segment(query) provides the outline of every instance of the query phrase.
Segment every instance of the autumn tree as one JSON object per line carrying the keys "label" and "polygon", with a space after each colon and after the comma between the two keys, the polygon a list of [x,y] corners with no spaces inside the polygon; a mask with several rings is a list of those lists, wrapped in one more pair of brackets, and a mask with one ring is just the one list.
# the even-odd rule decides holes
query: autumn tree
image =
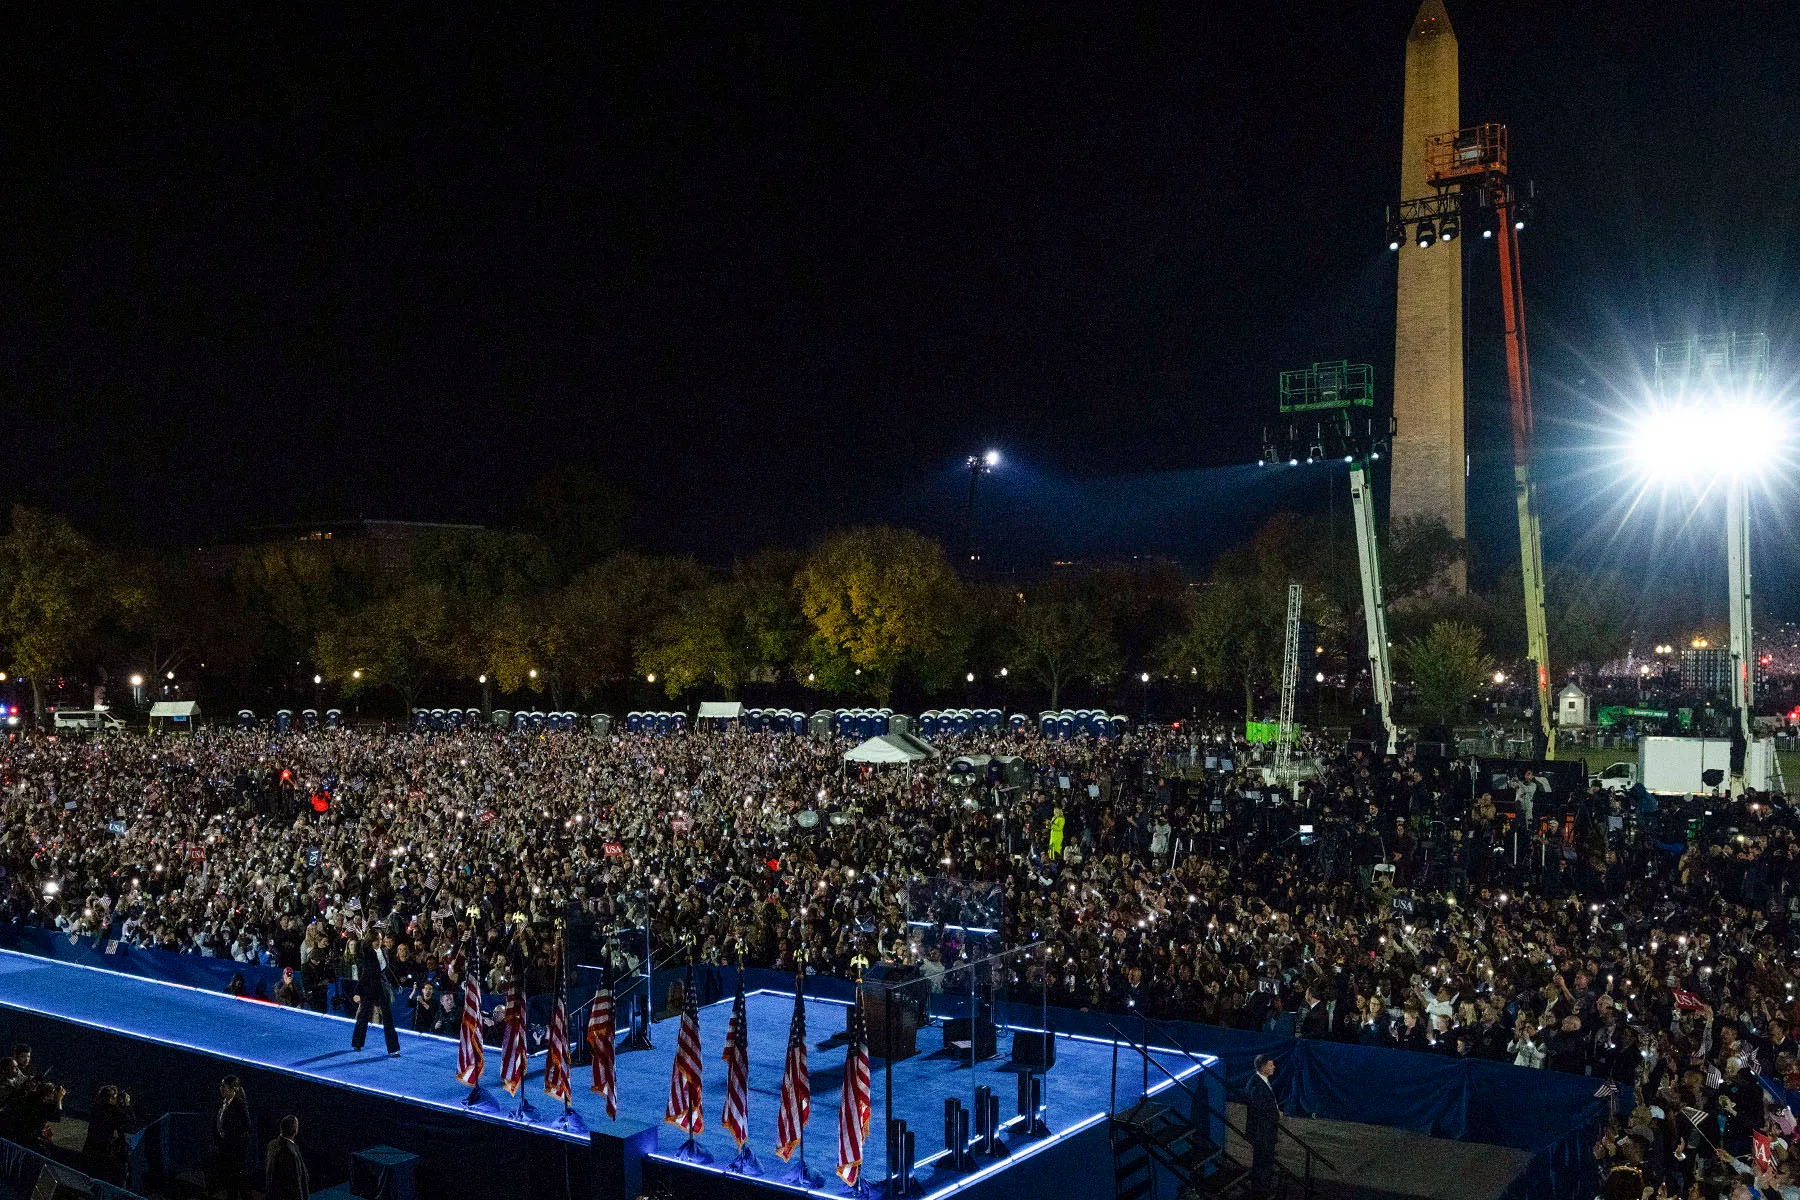
{"label": "autumn tree", "polygon": [[1466,713],[1471,701],[1493,671],[1493,661],[1482,649],[1482,632],[1473,625],[1441,619],[1424,635],[1408,641],[1398,648],[1396,657],[1410,678],[1418,707],[1432,720],[1441,724],[1451,724]]}
{"label": "autumn tree", "polygon": [[878,699],[887,700],[901,671],[909,672],[927,689],[946,686],[955,678],[968,647],[962,588],[937,542],[909,530],[886,527],[858,527],[833,534],[817,547],[797,575],[801,609],[813,628],[808,652],[821,683],[842,690],[857,669],[865,686]]}
{"label": "autumn tree", "polygon": [[446,604],[441,586],[411,580],[345,615],[334,628],[318,634],[314,657],[324,675],[348,695],[388,687],[399,695],[409,716],[425,683],[440,674],[447,659],[448,633]]}
{"label": "autumn tree", "polygon": [[1083,598],[1047,589],[1041,594],[1029,594],[1018,609],[1013,630],[1014,657],[1022,673],[1049,688],[1049,709],[1058,710],[1063,686],[1077,680],[1100,682],[1116,676],[1122,667],[1122,655],[1107,625]]}
{"label": "autumn tree", "polygon": [[730,575],[685,593],[652,632],[638,659],[639,670],[655,675],[671,697],[708,683],[719,686],[727,697],[737,697],[745,684],[757,680],[772,681],[794,658],[804,640],[806,627],[794,581],[801,558],[789,550],[771,549],[735,563]]}
{"label": "autumn tree", "polygon": [[685,597],[705,586],[708,576],[701,565],[689,557],[657,557],[626,551],[587,568],[549,600],[537,641],[550,686],[586,693],[606,681],[625,678],[636,672],[638,656],[650,646],[654,631]]}
{"label": "autumn tree", "polygon": [[63,519],[15,505],[9,534],[0,541],[0,637],[10,669],[31,682],[34,721],[41,724],[44,710],[43,681],[70,669],[103,620],[113,613],[136,609],[142,604],[141,594],[121,584],[106,557]]}

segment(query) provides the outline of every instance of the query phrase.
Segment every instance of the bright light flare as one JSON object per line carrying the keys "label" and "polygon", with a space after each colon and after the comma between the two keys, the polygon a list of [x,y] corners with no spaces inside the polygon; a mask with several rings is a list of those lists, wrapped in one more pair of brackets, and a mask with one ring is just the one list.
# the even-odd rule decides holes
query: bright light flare
{"label": "bright light flare", "polygon": [[991,467],[997,466],[1000,462],[1001,456],[998,450],[990,449],[984,454],[984,462],[986,466]]}
{"label": "bright light flare", "polygon": [[1781,460],[1791,436],[1791,425],[1785,413],[1767,404],[1745,401],[1703,406],[1692,405],[1652,409],[1640,417],[1628,441],[1631,462],[1638,471],[1656,482],[1704,482],[1723,477],[1760,475]]}

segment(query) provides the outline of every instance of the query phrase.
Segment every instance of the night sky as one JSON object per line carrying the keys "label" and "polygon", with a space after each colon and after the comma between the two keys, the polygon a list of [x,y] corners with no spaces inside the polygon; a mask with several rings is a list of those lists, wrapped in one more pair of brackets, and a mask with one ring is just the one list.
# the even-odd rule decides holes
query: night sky
{"label": "night sky", "polygon": [[[101,536],[194,541],[253,522],[349,516],[504,522],[531,481],[559,463],[587,463],[632,493],[636,541],[720,561],[764,541],[803,542],[846,519],[897,520],[960,539],[965,454],[995,444],[1007,462],[983,487],[982,536],[992,562],[1026,568],[1058,556],[1165,552],[1197,566],[1278,505],[1327,506],[1325,477],[1278,479],[1249,470],[1281,369],[1340,356],[1373,363],[1385,395],[1392,369],[1394,267],[1382,241],[1382,206],[1396,199],[1402,51],[1414,4],[1116,6],[607,4],[562,21],[297,7],[216,17],[39,12],[45,23],[7,29],[0,346],[7,451],[1,497],[52,506]],[[1592,443],[1638,391],[1655,339],[1732,328],[1770,334],[1781,373],[1800,367],[1798,13],[1789,0],[1691,5],[1450,2],[1462,50],[1463,118],[1510,124],[1516,164],[1544,193],[1523,247],[1552,555],[1590,554],[1642,570],[1648,522],[1613,537],[1624,489]],[[1477,578],[1514,556],[1498,308],[1491,256],[1470,242],[1468,360]],[[1795,557],[1786,528],[1763,561]]]}

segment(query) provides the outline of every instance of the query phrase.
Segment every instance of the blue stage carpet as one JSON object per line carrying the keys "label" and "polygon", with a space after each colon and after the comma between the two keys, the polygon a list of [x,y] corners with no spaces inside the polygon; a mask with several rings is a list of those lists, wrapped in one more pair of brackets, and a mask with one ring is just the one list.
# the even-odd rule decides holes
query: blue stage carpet
{"label": "blue stage carpet", "polygon": [[[513,1116],[518,1103],[498,1087],[499,1049],[488,1046],[484,1086],[489,1102],[471,1111],[463,1102],[469,1090],[455,1080],[456,1042],[445,1038],[402,1032],[400,1056],[387,1057],[377,1027],[362,1052],[351,1051],[349,1019],[280,1007],[0,950],[0,1008],[16,1009],[204,1055],[514,1127],[524,1122],[545,1133],[586,1144],[584,1128],[556,1129],[561,1105],[542,1092],[543,1054],[532,1057],[524,1093],[532,1108],[523,1119]],[[941,1033],[933,1027],[919,1032],[921,1055],[894,1065],[894,1115],[911,1123],[921,1161],[941,1150],[944,1099],[954,1095],[971,1104],[975,1086],[986,1083],[999,1096],[1003,1121],[1015,1115],[1016,1081],[1008,1067],[1008,1033],[1000,1033],[1000,1056],[974,1068],[939,1051]],[[670,1020],[655,1026],[656,1049],[618,1055],[619,1118],[609,1122],[585,1066],[574,1069],[576,1115],[587,1128],[624,1135],[660,1125],[660,1147],[668,1154],[684,1141],[680,1130],[661,1125],[679,1023]],[[772,1175],[783,1166],[774,1155],[776,1117],[792,996],[764,992],[749,995],[752,1148]],[[806,1157],[835,1190],[837,1114],[845,1050],[815,1048],[844,1029],[845,1005],[809,998],[806,1008],[813,1101]],[[1058,1133],[1109,1110],[1113,1055],[1111,1045],[1059,1036],[1057,1065],[1048,1074],[1045,1100],[1050,1130]],[[731,1007],[728,999],[701,1009],[706,1131],[698,1141],[722,1165],[736,1150],[718,1125],[726,1072],[720,1057]],[[884,1074],[880,1059],[874,1063],[875,1115],[864,1173],[877,1180],[885,1173],[883,1128]],[[1130,1104],[1141,1090],[1143,1061],[1127,1049],[1119,1059],[1119,1105]],[[1157,1055],[1170,1072],[1185,1077],[1199,1069],[1177,1053]],[[1152,1091],[1166,1077],[1152,1070]]]}

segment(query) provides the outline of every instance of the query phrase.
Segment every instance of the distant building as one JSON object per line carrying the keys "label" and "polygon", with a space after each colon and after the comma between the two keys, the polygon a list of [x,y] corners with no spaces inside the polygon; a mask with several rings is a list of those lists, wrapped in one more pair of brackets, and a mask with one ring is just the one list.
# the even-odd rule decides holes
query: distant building
{"label": "distant building", "polygon": [[203,569],[222,577],[229,574],[244,551],[291,542],[327,542],[366,545],[371,552],[376,572],[388,578],[403,572],[420,537],[428,533],[475,532],[485,527],[471,524],[360,519],[330,522],[253,526],[197,550],[195,559]]}

